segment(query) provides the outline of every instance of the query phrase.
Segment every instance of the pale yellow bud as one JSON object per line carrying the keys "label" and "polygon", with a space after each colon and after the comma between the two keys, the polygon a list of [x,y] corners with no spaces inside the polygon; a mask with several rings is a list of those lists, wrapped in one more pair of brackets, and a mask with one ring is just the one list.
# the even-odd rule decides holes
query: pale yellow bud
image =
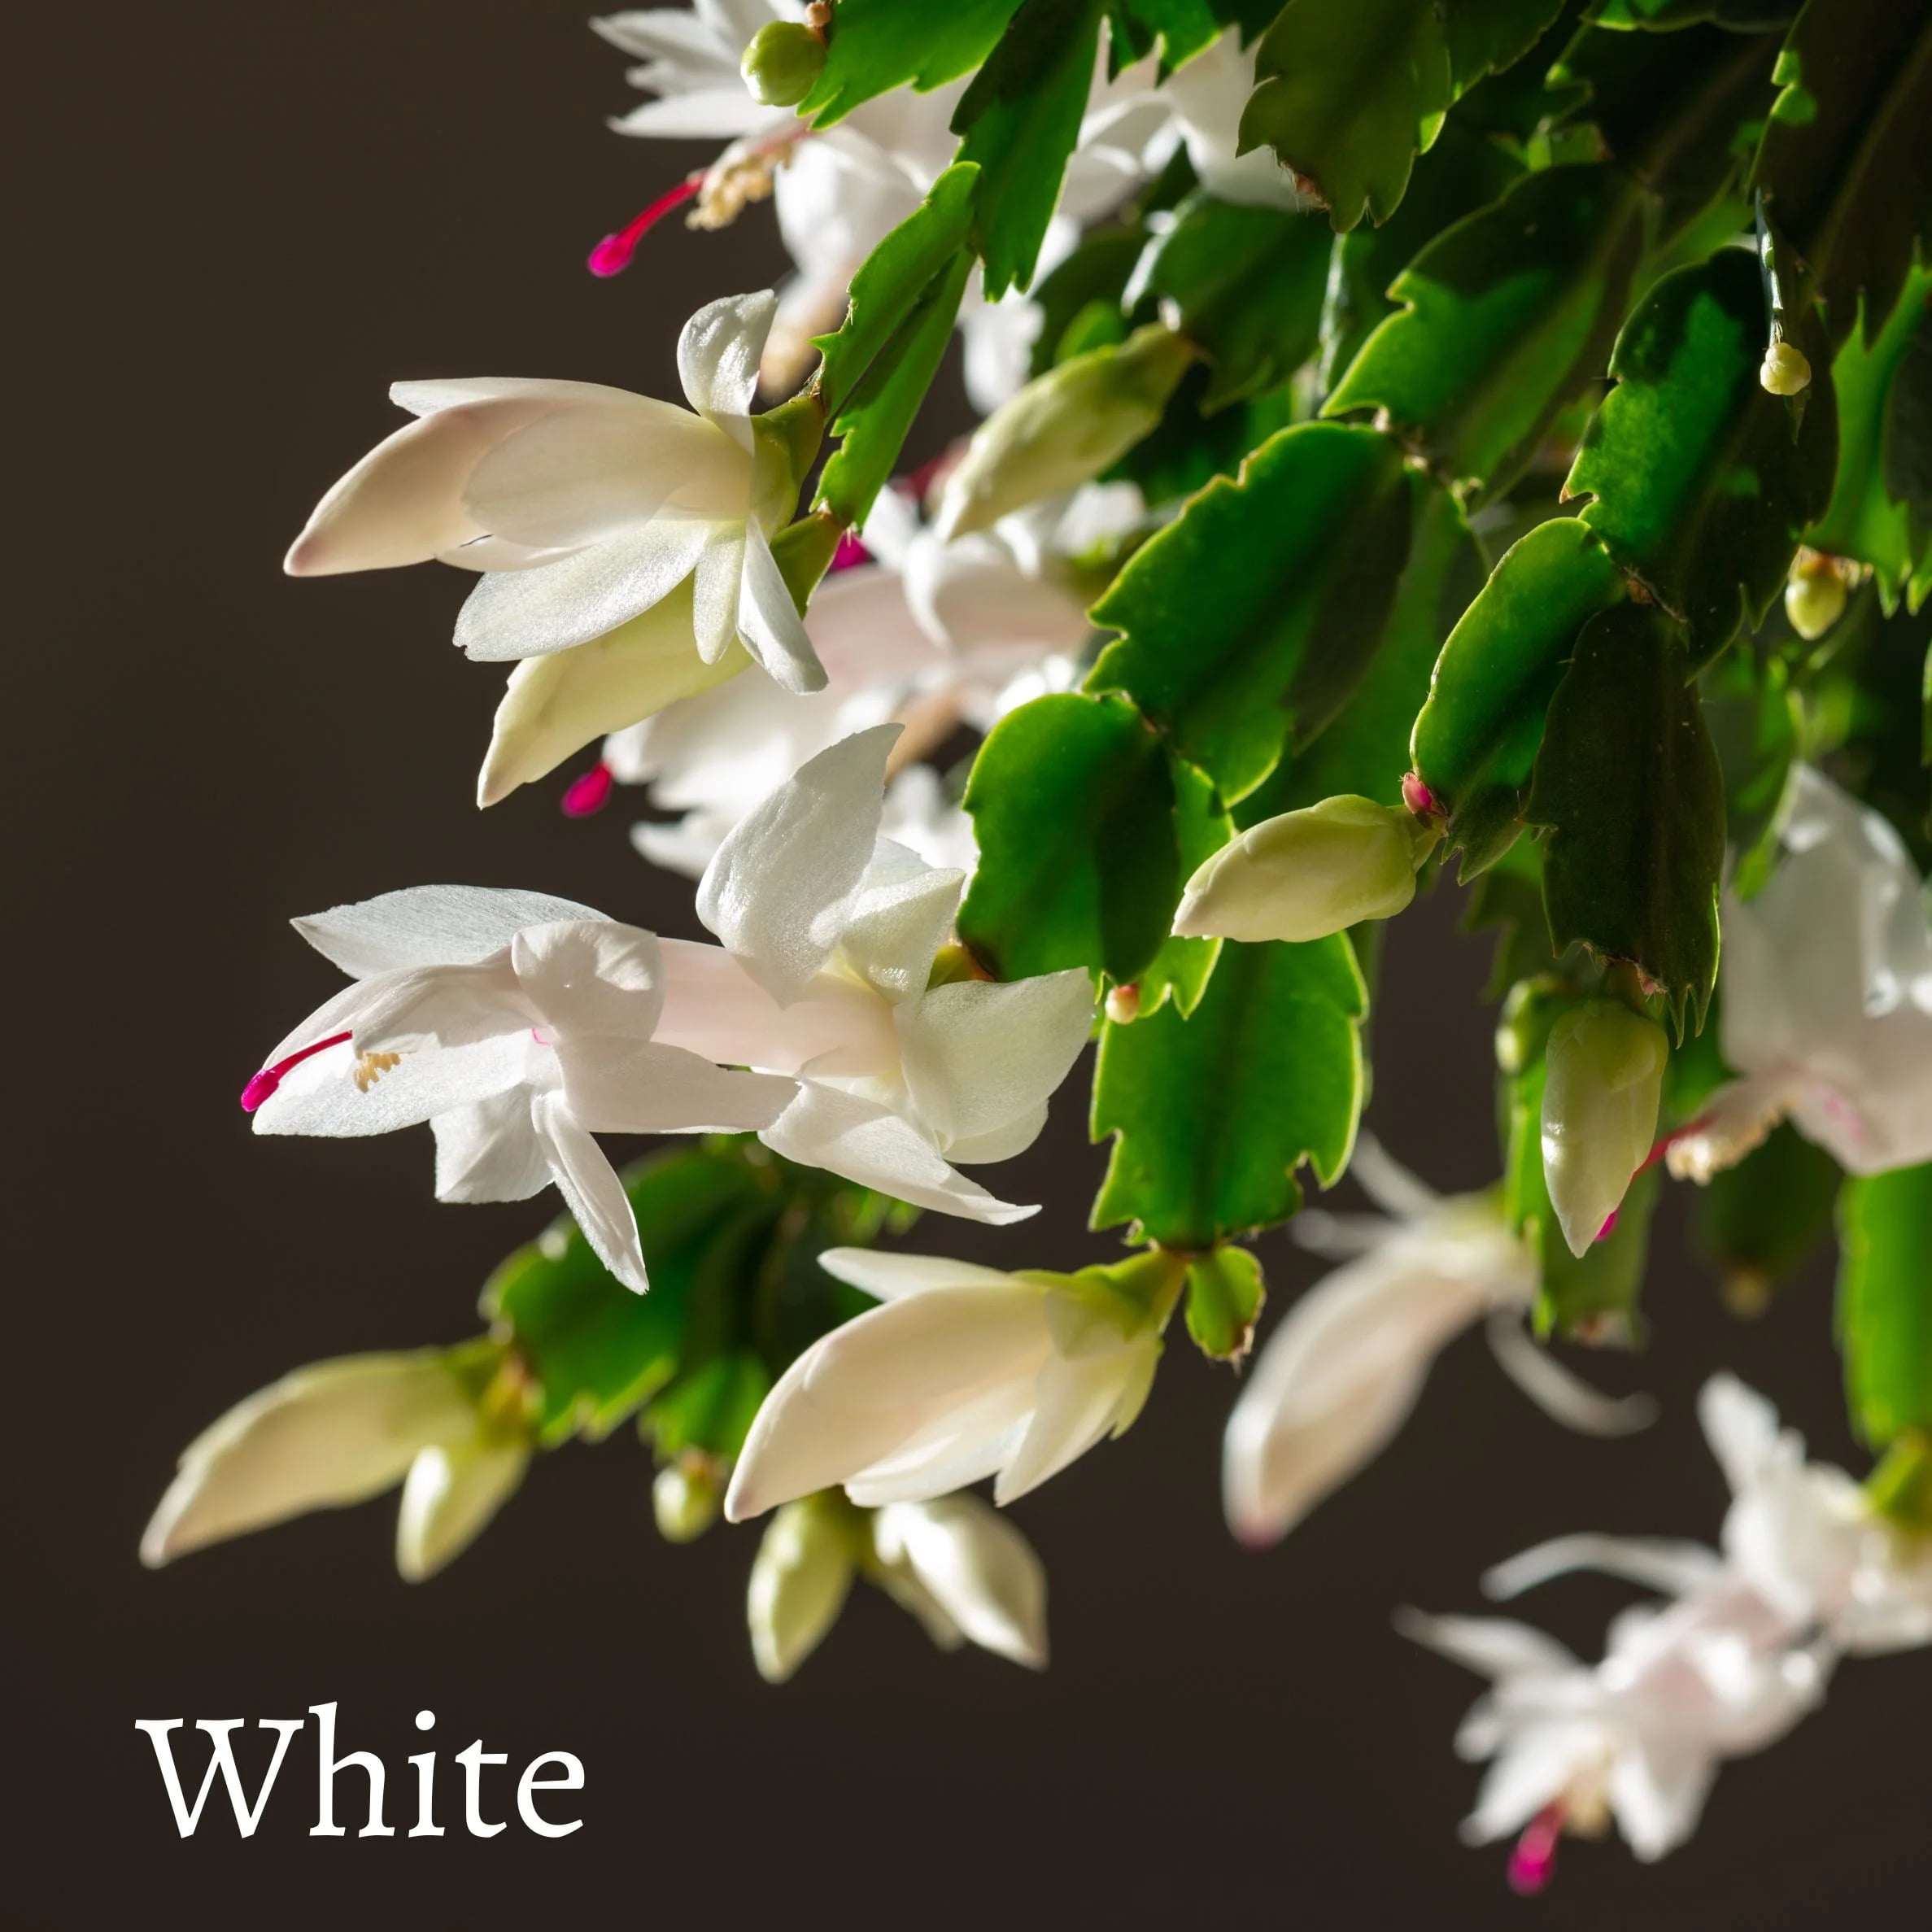
{"label": "pale yellow bud", "polygon": [[766,1530],[750,1574],[748,1616],[755,1662],[761,1676],[773,1684],[787,1681],[822,1640],[839,1616],[853,1581],[855,1563],[851,1539],[840,1514],[843,1503],[822,1494],[787,1503],[776,1513]]}
{"label": "pale yellow bud", "polygon": [[794,107],[808,94],[825,67],[826,50],[823,38],[806,24],[774,20],[761,28],[746,47],[741,59],[741,73],[751,94],[761,104],[770,107]]}
{"label": "pale yellow bud", "polygon": [[1785,608],[1789,621],[1799,637],[1808,642],[1815,641],[1829,631],[1843,613],[1847,596],[1847,580],[1837,559],[1801,546],[1791,567],[1785,595]]}
{"label": "pale yellow bud", "polygon": [[1799,394],[1810,385],[1812,378],[1808,359],[1791,343],[1782,340],[1771,344],[1763,360],[1759,377],[1763,388],[1773,395],[1786,397]]}
{"label": "pale yellow bud", "polygon": [[689,1454],[664,1467],[656,1473],[652,1489],[653,1514],[659,1533],[668,1542],[683,1543],[696,1540],[715,1523],[722,1507],[722,1490],[715,1464],[706,1456]]}
{"label": "pale yellow bud", "polygon": [[1590,999],[1559,1016],[1548,1036],[1541,1127],[1545,1179],[1552,1205],[1572,1254],[1580,1257],[1598,1239],[1654,1144],[1668,1045],[1662,1027],[1613,998]]}

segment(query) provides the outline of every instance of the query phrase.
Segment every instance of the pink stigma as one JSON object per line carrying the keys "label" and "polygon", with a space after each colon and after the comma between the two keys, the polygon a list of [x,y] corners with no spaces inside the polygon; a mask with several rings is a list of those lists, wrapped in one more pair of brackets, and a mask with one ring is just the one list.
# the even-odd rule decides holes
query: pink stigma
{"label": "pink stigma", "polygon": [[630,264],[638,246],[647,233],[673,210],[697,195],[701,186],[703,177],[700,172],[674,186],[645,207],[628,226],[617,233],[605,236],[591,252],[586,263],[590,273],[599,278],[609,278],[621,273]]}
{"label": "pink stigma", "polygon": [[835,573],[872,561],[871,554],[857,534],[849,529],[841,532],[827,573]]}
{"label": "pink stigma", "polygon": [[254,1113],[277,1091],[283,1079],[294,1067],[324,1050],[351,1040],[351,1031],[341,1032],[303,1048],[253,1075],[240,1096],[240,1106],[245,1112]]}
{"label": "pink stigma", "polygon": [[608,801],[613,783],[613,774],[607,764],[600,761],[571,781],[560,802],[563,814],[572,818],[585,818],[600,812]]}
{"label": "pink stigma", "polygon": [[1415,773],[1408,773],[1402,777],[1401,790],[1404,804],[1411,813],[1419,817],[1435,815],[1440,809],[1433,793]]}
{"label": "pink stigma", "polygon": [[1507,1869],[1507,1882],[1513,1892],[1524,1896],[1533,1895],[1543,1891],[1554,1875],[1556,1852],[1564,1815],[1560,1803],[1546,1806],[1526,1827],[1512,1851]]}
{"label": "pink stigma", "polygon": [[1613,1208],[1598,1230],[1595,1238],[1599,1242],[1609,1239],[1617,1227],[1620,1210]]}

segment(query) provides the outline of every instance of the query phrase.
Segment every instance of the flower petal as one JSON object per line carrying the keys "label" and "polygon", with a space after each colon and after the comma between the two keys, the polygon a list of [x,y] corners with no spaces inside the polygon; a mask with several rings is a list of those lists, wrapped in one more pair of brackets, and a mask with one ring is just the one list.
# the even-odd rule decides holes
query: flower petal
{"label": "flower petal", "polygon": [[719,661],[735,643],[744,648],[739,636],[739,604],[743,587],[746,526],[736,522],[704,526],[704,542],[693,567],[693,636],[699,656],[707,664]]}
{"label": "flower petal", "polygon": [[770,290],[722,298],[700,308],[685,325],[678,344],[678,364],[682,386],[691,407],[726,430],[748,453],[754,445],[748,416],[757,393],[759,360],[776,311],[777,298]]}
{"label": "flower petal", "polygon": [[1585,1533],[1560,1537],[1540,1544],[1486,1570],[1481,1581],[1484,1593],[1494,1600],[1507,1600],[1546,1581],[1583,1569],[1616,1577],[1670,1595],[1682,1595],[1711,1579],[1722,1568],[1722,1558],[1706,1546],[1676,1539],[1629,1537]]}
{"label": "flower petal", "polygon": [[976,1645],[1032,1669],[1045,1668],[1047,1661],[1046,1581],[1044,1566],[1026,1537],[1007,1520],[974,1496],[953,1494],[927,1502],[894,1504],[882,1511],[874,1523],[874,1546],[883,1561],[905,1563],[960,1631]]}
{"label": "flower petal", "polygon": [[412,1463],[405,1481],[398,1521],[395,1558],[398,1572],[407,1582],[421,1581],[443,1568],[473,1542],[521,1482],[530,1458],[528,1448],[521,1443],[492,1445],[474,1442],[460,1446],[433,1445],[423,1450]]}
{"label": "flower petal", "polygon": [[871,861],[883,805],[885,765],[900,727],[883,725],[845,739],[812,759],[747,814],[724,841],[699,887],[697,914],[761,984],[782,1003],[796,997],[822,968],[839,942],[853,897]]}
{"label": "flower petal", "polygon": [[935,955],[951,932],[966,875],[956,869],[935,868],[903,846],[881,836],[850,908],[840,944],[846,962],[888,1000],[903,1004],[926,992]]}
{"label": "flower petal", "polygon": [[294,929],[316,949],[355,979],[400,969],[479,963],[508,945],[522,927],[560,920],[600,920],[605,915],[574,902],[535,892],[458,886],[430,886],[398,891],[294,920]]}
{"label": "flower petal", "polygon": [[539,1095],[532,1106],[533,1124],[550,1160],[552,1175],[569,1212],[600,1262],[621,1283],[639,1293],[648,1292],[649,1284],[635,1216],[618,1177],[592,1138],[574,1119],[561,1095]]}
{"label": "flower petal", "polygon": [[572,1113],[587,1131],[596,1133],[739,1132],[767,1128],[781,1115],[798,1090],[796,1081],[782,1076],[729,1070],[678,1048],[624,1037],[576,1034],[559,1042],[556,1054],[563,1071],[565,1095]]}
{"label": "flower petal", "polygon": [[328,1049],[290,1070],[276,1092],[252,1114],[254,1131],[262,1134],[356,1137],[395,1131],[482,1101],[521,1083],[526,1075],[528,1043],[521,1035],[505,1035],[471,1045],[404,1053],[395,1066],[365,1075],[360,1087],[354,1078],[359,1055],[349,1042]]}
{"label": "flower petal", "polygon": [[532,1096],[520,1083],[486,1100],[445,1111],[431,1118],[436,1147],[435,1193],[437,1199],[464,1204],[529,1199],[550,1184],[552,1177],[546,1152],[534,1134],[531,1121]]}
{"label": "flower petal", "polygon": [[794,694],[807,695],[825,690],[828,678],[762,529],[755,521],[746,525],[743,574],[737,607],[737,639],[778,684]]}
{"label": "flower petal", "polygon": [[499,957],[473,965],[426,967],[387,975],[364,983],[369,997],[354,1027],[353,1050],[363,1054],[465,1046],[527,1031],[535,1014],[506,957]]}
{"label": "flower petal", "polygon": [[523,929],[510,946],[511,967],[522,992],[540,1013],[556,1045],[573,1033],[648,1040],[654,1031],[663,1004],[660,944],[655,935],[637,927],[606,922],[560,922]]}
{"label": "flower petal", "polygon": [[1400,1634],[1491,1680],[1535,1674],[1555,1675],[1582,1668],[1563,1645],[1533,1627],[1512,1619],[1431,1616],[1410,1609],[1398,1611],[1393,1621]]}
{"label": "flower petal", "polygon": [[818,1265],[831,1276],[882,1301],[895,1301],[935,1289],[959,1286],[1015,1286],[1013,1276],[994,1269],[944,1256],[918,1255],[874,1249],[835,1248],[826,1250],[818,1256]]}
{"label": "flower petal", "polygon": [[1035,1414],[1012,1459],[1001,1469],[995,1485],[995,1502],[1003,1506],[1031,1491],[1097,1444],[1109,1432],[1151,1348],[1159,1345],[1151,1337],[1145,1344],[1117,1348],[1073,1362],[1055,1355],[1044,1366],[1035,1387]]}

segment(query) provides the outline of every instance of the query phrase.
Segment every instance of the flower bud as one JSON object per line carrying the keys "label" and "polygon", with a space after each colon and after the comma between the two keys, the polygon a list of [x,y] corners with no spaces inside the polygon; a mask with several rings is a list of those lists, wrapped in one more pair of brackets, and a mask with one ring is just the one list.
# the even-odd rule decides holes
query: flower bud
{"label": "flower bud", "polygon": [[887,1504],[872,1520],[873,1546],[883,1585],[922,1619],[942,1647],[955,1647],[960,1637],[1032,1669],[1044,1668],[1047,1661],[1046,1579],[1040,1560],[1023,1535],[1006,1519],[975,1495],[957,1492],[926,1502]]}
{"label": "flower bud", "polygon": [[765,1681],[778,1684],[789,1678],[830,1630],[843,1607],[854,1572],[854,1554],[842,1503],[836,1497],[822,1494],[787,1503],[776,1512],[765,1533],[751,1572],[748,1598],[748,1616],[756,1666]]}
{"label": "flower bud", "polygon": [[964,456],[944,478],[935,521],[938,535],[945,541],[986,528],[1011,511],[1075,488],[1100,474],[1153,430],[1196,351],[1185,339],[1162,326],[1149,325],[1136,331],[1123,343],[1103,347],[1071,358],[1027,385],[979,426]]}
{"label": "flower bud", "polygon": [[1668,1045],[1661,1027],[1616,1000],[1595,997],[1559,1015],[1550,1029],[1546,1051],[1546,1077],[1542,1112],[1542,1144],[1546,1184],[1567,1244],[1578,1258],[1587,1252],[1619,1206],[1635,1172],[1648,1157],[1654,1141]]}
{"label": "flower bud", "polygon": [[1790,569],[1785,595],[1785,610],[1794,630],[1806,642],[1816,641],[1830,630],[1842,614],[1847,601],[1847,582],[1836,558],[1801,546]]}
{"label": "flower bud", "polygon": [[684,1544],[699,1538],[717,1520],[722,1506],[722,1491],[715,1462],[703,1454],[687,1454],[658,1470],[652,1488],[653,1512],[657,1529],[665,1542]]}
{"label": "flower bud", "polygon": [[750,93],[762,105],[773,107],[796,106],[808,94],[825,67],[826,50],[823,38],[804,24],[773,20],[761,28],[746,47],[740,60],[741,74]]}
{"label": "flower bud", "polygon": [[1771,344],[1763,360],[1759,377],[1763,388],[1773,395],[1789,397],[1800,394],[1812,382],[1812,371],[1808,358],[1791,343],[1780,340]]}
{"label": "flower bud", "polygon": [[1414,896],[1415,872],[1440,835],[1440,826],[1402,808],[1384,806],[1356,795],[1341,795],[1253,826],[1204,863],[1188,881],[1172,928],[1178,936],[1218,936],[1244,941],[1307,941],[1327,936],[1363,920],[1386,918],[1402,911]]}
{"label": "flower bud", "polygon": [[421,1450],[412,1463],[404,1485],[398,1520],[395,1559],[399,1572],[406,1581],[421,1581],[443,1568],[472,1542],[520,1485],[530,1458],[528,1443],[512,1438],[495,1442],[479,1438],[460,1443],[433,1445]]}

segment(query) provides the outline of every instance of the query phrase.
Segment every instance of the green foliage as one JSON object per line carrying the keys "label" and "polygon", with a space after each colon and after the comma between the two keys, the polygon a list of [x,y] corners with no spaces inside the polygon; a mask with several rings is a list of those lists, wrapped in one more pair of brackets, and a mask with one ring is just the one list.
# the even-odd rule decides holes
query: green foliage
{"label": "green foliage", "polygon": [[1799,534],[1825,507],[1836,459],[1836,425],[1830,384],[1816,383],[1801,403],[1769,395],[1758,381],[1769,325],[1758,264],[1747,251],[1727,248],[1702,266],[1677,271],[1652,289],[1625,328],[1611,363],[1617,383],[1591,422],[1565,488],[1567,495],[1594,495],[1584,515],[1625,569],[1689,630],[1693,664],[1708,662],[1745,625],[1758,622],[1783,586]]}
{"label": "green foliage", "polygon": [[1206,772],[1232,804],[1263,781],[1292,743],[1309,741],[1336,714],[1366,669],[1389,620],[1410,542],[1411,491],[1397,445],[1367,429],[1311,423],[1278,434],[1243,464],[1237,479],[1215,481],[1132,559],[1092,613],[1096,621],[1125,633],[1101,656],[1088,688],[1127,692],[1187,758]]}
{"label": "green foliage", "polygon": [[1847,1180],[1841,1197],[1838,1325],[1853,1421],[1863,1441],[1873,1449],[1882,1448],[1906,1430],[1932,1431],[1932,1163]]}
{"label": "green foliage", "polygon": [[1132,704],[1122,698],[1064,693],[1045,696],[1010,713],[990,735],[976,760],[963,802],[973,818],[982,861],[959,915],[960,935],[998,978],[1009,980],[1075,966],[1105,972],[1121,983],[1136,981],[1166,944],[1186,870],[1182,850],[1216,849],[1227,835],[1218,813],[1210,831],[1181,825],[1184,808],[1200,813],[1200,787],[1178,795],[1169,752]]}
{"label": "green foliage", "polygon": [[1428,700],[1415,720],[1411,748],[1415,770],[1448,812],[1448,849],[1462,848],[1462,878],[1467,881],[1493,864],[1519,835],[1548,707],[1562,679],[1578,632],[1586,621],[1623,600],[1623,578],[1593,530],[1578,520],[1563,517],[1537,526],[1511,547],[1450,635],[1439,658]]}
{"label": "green foliage", "polygon": [[863,102],[901,85],[927,92],[973,70],[992,52],[1021,0],[949,0],[942,10],[908,7],[903,0],[839,0],[827,37],[826,62],[819,80],[800,106],[799,113],[820,128],[829,127]]}
{"label": "green foliage", "polygon": [[1507,487],[1535,453],[1561,407],[1604,373],[1639,255],[1642,232],[1641,195],[1626,177],[1600,164],[1559,167],[1522,177],[1498,203],[1447,229],[1398,277],[1389,292],[1407,305],[1376,329],[1324,407],[1327,416],[1366,408],[1381,411],[1445,481],[1473,506]]}
{"label": "green foliage", "polygon": [[1748,899],[1762,885],[1776,854],[1775,819],[1799,747],[1803,713],[1782,658],[1739,650],[1719,659],[1699,680],[1703,713],[1725,777],[1726,842],[1736,855],[1733,889]]}
{"label": "green foliage", "polygon": [[1849,330],[1832,366],[1839,414],[1839,447],[1836,480],[1829,506],[1804,540],[1821,551],[1870,565],[1888,608],[1904,594],[1915,609],[1932,590],[1932,267],[1913,269],[1891,314],[1873,336],[1861,329]]}
{"label": "green foliage", "polygon": [[1325,0],[1289,0],[1259,45],[1256,89],[1241,118],[1242,149],[1268,145],[1328,210],[1337,231],[1353,230],[1365,217],[1385,222],[1402,198],[1417,154],[1432,145],[1450,102],[1486,73],[1507,67],[1529,50],[1561,9],[1556,0],[1358,0],[1345,7]]}
{"label": "green foliage", "polygon": [[1550,973],[1555,966],[1543,903],[1542,849],[1536,841],[1519,840],[1472,882],[1465,905],[1462,930],[1472,933],[1494,931],[1497,936],[1490,975],[1482,996],[1488,1001],[1501,1001],[1518,981]]}
{"label": "green foliage", "polygon": [[1028,375],[1035,377],[1074,355],[1108,342],[1124,342],[1135,324],[1153,319],[1152,304],[1141,304],[1130,312],[1123,299],[1146,247],[1146,231],[1136,226],[1105,229],[1089,235],[1040,281],[1031,294],[1041,315],[1041,327],[1031,351]]}
{"label": "green foliage", "polygon": [[1249,1249],[1225,1244],[1189,1261],[1186,1278],[1185,1319],[1189,1334],[1204,1354],[1217,1360],[1237,1361],[1247,1354],[1266,1293],[1261,1264]]}
{"label": "green foliage", "polygon": [[1085,111],[1106,0],[1023,0],[1010,27],[967,89],[953,117],[953,129],[963,137],[958,159],[979,164],[983,172],[973,225],[974,246],[983,264],[985,294],[991,299],[1030,281]]}
{"label": "green foliage", "polygon": [[1219,16],[1230,11],[1223,0],[1110,0],[1109,15],[1114,70],[1145,57],[1159,46],[1162,76],[1211,44],[1228,22]]}
{"label": "green foliage", "polygon": [[1695,1238],[1699,1250],[1723,1275],[1733,1303],[1750,1310],[1801,1267],[1830,1236],[1842,1174],[1833,1158],[1786,1124],[1782,1124],[1740,1163],[1716,1175],[1696,1195]]}
{"label": "green foliage", "polygon": [[859,523],[890,475],[949,340],[971,263],[966,245],[979,181],[978,169],[957,164],[941,176],[920,208],[887,236],[852,280],[847,320],[838,333],[814,341],[823,359],[817,382],[830,428],[844,439],[820,478],[818,500],[843,523]]}
{"label": "green foliage", "polygon": [[1184,1019],[1173,1004],[1131,1023],[1104,1025],[1093,1092],[1092,1137],[1118,1136],[1091,1223],[1097,1228],[1129,1221],[1140,1235],[1162,1245],[1193,1253],[1293,1216],[1302,1198],[1293,1172],[1306,1159],[1324,1187],[1340,1175],[1351,1149],[1364,1090],[1359,1030],[1366,992],[1345,935],[1306,944],[1226,944],[1194,1011]]}
{"label": "green foliage", "polygon": [[[1144,1016],[1155,1011],[1170,996],[1182,1017],[1191,1014],[1205,989],[1224,942],[1218,938],[1168,937],[1138,981],[1139,1012]],[[1195,767],[1176,757],[1171,760],[1170,772],[1176,795],[1175,826],[1179,835],[1180,874],[1183,883],[1227,841],[1232,828],[1210,780]]]}
{"label": "green foliage", "polygon": [[1850,334],[1863,306],[1867,338],[1890,316],[1913,262],[1932,259],[1932,0],[1808,0],[1779,55],[1775,76],[1781,87],[1756,158],[1753,177],[1774,233],[1783,307],[1795,317],[1814,300],[1823,307],[1833,346]]}
{"label": "green foliage", "polygon": [[1151,243],[1129,294],[1150,294],[1171,300],[1179,313],[1179,328],[1206,352],[1212,375],[1201,407],[1209,413],[1286,379],[1313,354],[1318,341],[1332,238],[1326,223],[1309,214],[1224,203],[1197,192],[1175,210],[1173,225]]}
{"label": "green foliage", "polygon": [[1546,828],[1543,891],[1555,949],[1581,943],[1601,957],[1635,963],[1649,990],[1661,992],[1681,1039],[1688,1005],[1700,1030],[1716,972],[1719,941],[1717,897],[1724,856],[1726,817],[1724,781],[1679,635],[1657,610],[1627,604],[1592,617],[1578,636],[1573,661],[1550,704],[1525,817]]}

